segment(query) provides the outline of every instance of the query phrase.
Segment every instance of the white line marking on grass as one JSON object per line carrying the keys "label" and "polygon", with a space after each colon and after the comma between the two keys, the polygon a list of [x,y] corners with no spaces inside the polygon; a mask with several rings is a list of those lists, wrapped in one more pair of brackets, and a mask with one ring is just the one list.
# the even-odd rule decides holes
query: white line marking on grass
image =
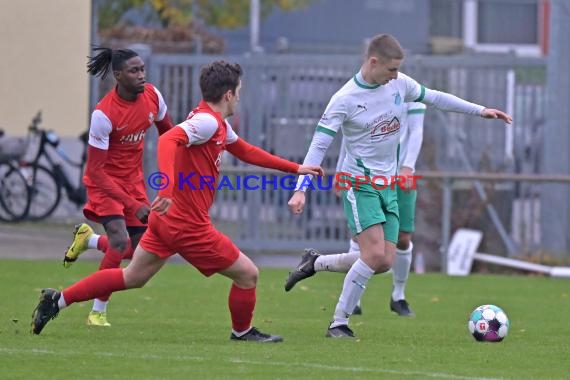
{"label": "white line marking on grass", "polygon": [[[333,371],[337,371],[378,374],[385,374],[405,376],[420,376],[432,378],[436,378],[466,380],[500,380],[503,378],[472,377],[468,376],[456,375],[448,373],[396,370],[379,368],[357,367],[347,367],[304,362],[300,363],[288,362],[243,360],[238,358],[217,358],[216,360],[224,361],[235,364],[241,364],[267,366],[292,367],[300,367]],[[141,360],[172,360],[184,362],[185,361],[205,361],[210,359],[204,357],[194,356],[165,356],[150,354],[135,355],[127,353],[95,352],[90,352],[89,356],[110,357]],[[64,355],[83,355],[83,353],[72,351],[65,352],[61,350],[57,352],[43,349],[13,349],[0,347],[0,353],[13,354]]]}
{"label": "white line marking on grass", "polygon": [[263,362],[229,358],[228,361],[239,364],[262,365],[287,366],[301,367],[336,371],[359,372],[363,372],[383,374],[418,376],[422,376],[436,378],[456,379],[463,380],[499,380],[503,378],[493,378],[473,377],[442,373],[431,372],[411,371],[394,370],[379,368],[355,367],[346,367],[331,365],[326,365],[315,363],[289,363],[270,361],[272,362]]}

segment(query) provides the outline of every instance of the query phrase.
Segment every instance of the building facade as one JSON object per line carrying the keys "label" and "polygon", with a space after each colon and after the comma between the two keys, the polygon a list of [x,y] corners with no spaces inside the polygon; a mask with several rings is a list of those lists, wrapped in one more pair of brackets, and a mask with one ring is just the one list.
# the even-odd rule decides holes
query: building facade
{"label": "building facade", "polygon": [[22,0],[20,1],[3,1],[0,6],[0,45],[2,49],[2,58],[0,63],[0,126],[7,134],[22,136],[26,134],[28,125],[38,110],[42,110],[44,128],[53,129],[62,136],[75,136],[88,127],[89,107],[89,77],[86,72],[86,58],[90,51],[91,31],[91,1],[55,0]]}

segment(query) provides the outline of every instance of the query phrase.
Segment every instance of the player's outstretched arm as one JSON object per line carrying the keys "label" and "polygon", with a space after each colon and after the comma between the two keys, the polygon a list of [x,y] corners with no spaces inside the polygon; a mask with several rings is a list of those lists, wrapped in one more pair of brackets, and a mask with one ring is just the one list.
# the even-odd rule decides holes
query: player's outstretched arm
{"label": "player's outstretched arm", "polygon": [[418,101],[434,106],[442,110],[452,112],[456,112],[480,116],[489,119],[500,119],[510,124],[512,121],[512,117],[505,112],[495,109],[489,108],[467,101],[452,94],[435,90],[424,88],[424,95],[422,95]]}
{"label": "player's outstretched arm", "polygon": [[279,170],[285,172],[303,174],[322,175],[323,171],[320,166],[310,165],[301,165],[274,155],[260,148],[248,143],[243,138],[238,138],[235,142],[228,144],[225,149],[239,159],[250,164],[262,167]]}
{"label": "player's outstretched arm", "polygon": [[320,166],[314,165],[300,165],[297,174],[307,175],[322,176],[324,175],[324,171]]}

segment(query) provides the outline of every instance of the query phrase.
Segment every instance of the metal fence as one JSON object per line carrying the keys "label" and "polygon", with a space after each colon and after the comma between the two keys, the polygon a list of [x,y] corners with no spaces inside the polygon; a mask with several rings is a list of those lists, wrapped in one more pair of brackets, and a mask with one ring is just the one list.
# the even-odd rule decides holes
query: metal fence
{"label": "metal fence", "polygon": [[[449,92],[477,103],[508,110],[516,118],[513,127],[458,114],[444,114],[428,110],[425,123],[424,143],[418,170],[438,170],[471,172],[538,173],[540,162],[540,142],[544,120],[545,60],[510,56],[474,56],[414,56],[407,58],[402,71],[431,88]],[[150,79],[163,93],[174,121],[182,121],[200,99],[198,83],[200,66],[217,59],[238,62],[244,69],[240,110],[230,121],[240,136],[269,151],[294,161],[302,162],[317,123],[331,96],[359,69],[361,61],[357,56],[335,56],[257,55],[229,57],[180,55],[152,55],[148,61]],[[218,227],[229,235],[245,250],[291,250],[311,246],[324,250],[343,251],[348,237],[341,204],[331,191],[315,191],[309,194],[307,212],[300,216],[291,216],[285,206],[292,192],[284,189],[253,191],[225,189],[219,192],[211,214]],[[511,208],[497,210],[497,216],[503,225],[506,236],[501,238],[507,253],[511,253],[508,240],[516,243],[517,234],[529,235],[514,229],[510,222],[517,217]],[[534,203],[528,204],[531,195],[520,198],[520,194],[535,194],[529,187],[519,183],[498,188],[511,196],[508,202],[521,202],[534,211]],[[435,229],[422,215],[425,205],[420,189],[418,213],[419,229],[433,230],[430,246],[444,243],[441,227]],[[239,162],[227,153],[223,167],[226,174],[235,176],[256,173],[257,169]],[[149,135],[147,140],[146,171],[155,171],[155,136]],[[322,166],[329,169],[335,168],[340,141],[337,137]]]}

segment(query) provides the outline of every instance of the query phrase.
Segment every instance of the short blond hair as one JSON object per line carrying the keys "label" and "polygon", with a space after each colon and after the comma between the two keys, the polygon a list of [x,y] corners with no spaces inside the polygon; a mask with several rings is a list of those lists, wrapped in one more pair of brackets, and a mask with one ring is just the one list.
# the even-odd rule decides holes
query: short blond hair
{"label": "short blond hair", "polygon": [[373,57],[377,57],[387,59],[404,59],[404,51],[397,39],[391,35],[387,34],[380,34],[373,37],[370,41],[368,45],[366,53],[368,58]]}

